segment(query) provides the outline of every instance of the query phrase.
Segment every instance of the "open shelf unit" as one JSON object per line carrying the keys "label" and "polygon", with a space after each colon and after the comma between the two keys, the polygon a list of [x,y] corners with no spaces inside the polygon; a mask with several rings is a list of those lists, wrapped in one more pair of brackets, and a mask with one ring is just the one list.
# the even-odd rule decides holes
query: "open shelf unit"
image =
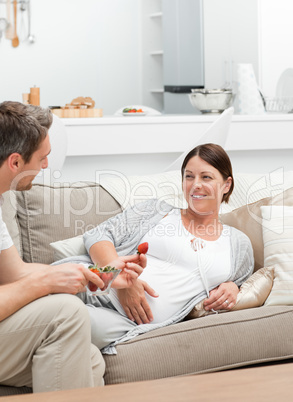
{"label": "open shelf unit", "polygon": [[142,11],[142,62],[143,70],[142,103],[160,111],[164,111],[164,99],[163,95],[164,91],[163,80],[163,62],[164,58],[163,45],[162,22],[162,0],[149,0],[147,1],[143,1],[141,9]]}

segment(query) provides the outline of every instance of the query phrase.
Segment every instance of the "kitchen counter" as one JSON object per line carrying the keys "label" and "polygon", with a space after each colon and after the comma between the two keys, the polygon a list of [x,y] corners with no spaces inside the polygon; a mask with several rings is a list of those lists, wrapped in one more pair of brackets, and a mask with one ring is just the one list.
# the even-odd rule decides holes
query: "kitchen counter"
{"label": "kitchen counter", "polygon": [[[61,181],[96,180],[98,172],[104,171],[111,175],[113,171],[128,175],[154,174],[165,170],[181,153],[193,147],[196,142],[219,115],[162,115],[160,116],[107,116],[100,118],[83,118],[61,119],[66,127],[68,139],[68,147],[66,160],[62,172],[57,179]],[[263,115],[233,115],[226,147],[232,162],[234,172],[257,173],[264,173],[271,172],[277,169],[293,170],[292,158],[293,140],[293,114],[265,114]]]}
{"label": "kitchen counter", "polygon": [[[83,118],[61,119],[67,128],[68,138],[68,156],[93,155],[102,155],[183,152],[194,140],[194,144],[216,119],[219,115],[162,115],[160,116],[107,116],[100,118]],[[257,150],[293,149],[293,114],[265,114],[263,115],[233,115],[229,135],[227,140],[226,149],[230,151]]]}

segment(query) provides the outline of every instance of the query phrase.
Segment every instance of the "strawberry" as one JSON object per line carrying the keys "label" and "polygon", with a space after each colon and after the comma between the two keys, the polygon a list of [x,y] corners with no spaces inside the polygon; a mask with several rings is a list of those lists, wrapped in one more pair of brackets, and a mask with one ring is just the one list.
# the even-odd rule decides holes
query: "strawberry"
{"label": "strawberry", "polygon": [[94,292],[98,289],[97,284],[96,286],[93,282],[89,281],[88,283],[88,287],[91,292]]}
{"label": "strawberry", "polygon": [[144,243],[138,245],[137,249],[137,253],[140,254],[146,254],[148,250],[148,242],[144,242]]}
{"label": "strawberry", "polygon": [[[89,281],[88,283],[88,287],[91,292],[95,292],[98,288],[93,282]],[[90,266],[89,269],[94,273],[99,276],[100,276],[100,274],[98,270],[95,266]]]}

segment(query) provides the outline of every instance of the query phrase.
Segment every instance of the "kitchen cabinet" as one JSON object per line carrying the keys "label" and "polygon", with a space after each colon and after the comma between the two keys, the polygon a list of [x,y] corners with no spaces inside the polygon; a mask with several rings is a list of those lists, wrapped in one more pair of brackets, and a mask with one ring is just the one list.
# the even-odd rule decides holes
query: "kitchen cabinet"
{"label": "kitchen cabinet", "polygon": [[143,104],[150,105],[155,108],[166,113],[187,113],[196,114],[195,110],[190,103],[186,93],[190,92],[190,88],[202,88],[204,84],[203,35],[202,20],[202,0],[150,0],[141,2],[142,12],[142,43],[143,61],[142,65],[143,71]]}
{"label": "kitchen cabinet", "polygon": [[190,113],[194,114],[196,112],[190,103],[187,94],[190,93],[192,88],[204,88],[204,84],[203,31],[202,0],[162,0],[163,20],[163,46],[164,50],[163,69],[164,91],[164,113]]}

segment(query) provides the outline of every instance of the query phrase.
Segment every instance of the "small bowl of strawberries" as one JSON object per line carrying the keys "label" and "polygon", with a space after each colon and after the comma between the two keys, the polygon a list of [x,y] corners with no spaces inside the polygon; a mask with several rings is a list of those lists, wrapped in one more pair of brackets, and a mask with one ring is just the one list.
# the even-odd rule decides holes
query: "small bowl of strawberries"
{"label": "small bowl of strawberries", "polygon": [[88,294],[94,296],[99,295],[108,294],[110,290],[112,284],[121,271],[120,269],[116,269],[115,267],[108,266],[101,268],[97,267],[97,265],[91,265],[87,268],[89,269],[94,273],[100,277],[100,278],[104,283],[104,287],[101,289],[96,286],[93,282],[89,281],[87,286],[87,290]]}

